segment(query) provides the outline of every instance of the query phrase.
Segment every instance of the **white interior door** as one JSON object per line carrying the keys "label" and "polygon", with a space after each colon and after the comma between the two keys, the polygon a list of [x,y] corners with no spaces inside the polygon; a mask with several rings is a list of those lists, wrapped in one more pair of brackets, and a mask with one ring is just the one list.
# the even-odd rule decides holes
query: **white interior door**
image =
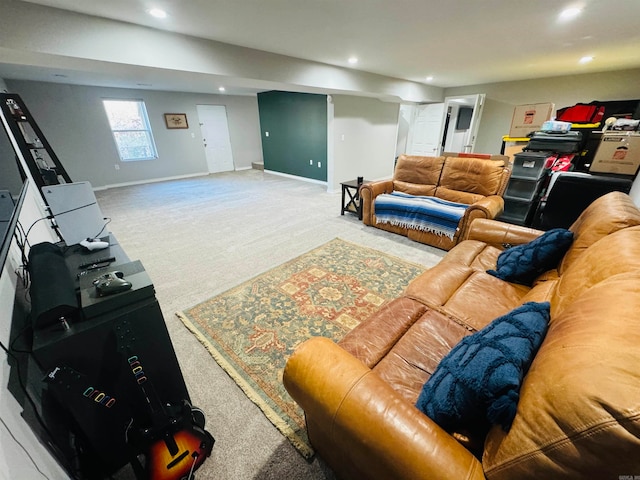
{"label": "white interior door", "polygon": [[[452,97],[446,97],[444,105],[443,128],[442,132],[440,136],[444,144],[444,151],[451,152],[464,152],[469,153],[474,151],[475,144],[476,140],[485,99],[486,94],[477,94]],[[458,124],[458,118],[461,107],[473,108],[470,122],[467,128],[461,129],[457,128]]]}
{"label": "white interior door", "polygon": [[225,106],[211,105],[197,105],[197,110],[209,173],[214,173],[234,170],[234,165]]}
{"label": "white interior door", "polygon": [[444,103],[438,103],[436,104],[427,104],[417,106],[415,115],[410,132],[407,144],[407,154],[413,155],[434,156],[440,155],[439,149],[442,129],[442,125],[444,120]]}

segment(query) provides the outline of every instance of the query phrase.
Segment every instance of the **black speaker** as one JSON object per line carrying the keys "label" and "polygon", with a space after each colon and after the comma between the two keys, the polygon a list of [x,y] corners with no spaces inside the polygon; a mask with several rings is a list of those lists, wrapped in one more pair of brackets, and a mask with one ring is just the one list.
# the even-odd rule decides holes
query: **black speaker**
{"label": "black speaker", "polygon": [[30,288],[32,325],[35,330],[53,325],[62,319],[75,321],[79,314],[79,306],[73,279],[65,261],[62,250],[59,246],[48,242],[44,242],[32,246],[29,252],[28,261],[28,266],[31,282]]}

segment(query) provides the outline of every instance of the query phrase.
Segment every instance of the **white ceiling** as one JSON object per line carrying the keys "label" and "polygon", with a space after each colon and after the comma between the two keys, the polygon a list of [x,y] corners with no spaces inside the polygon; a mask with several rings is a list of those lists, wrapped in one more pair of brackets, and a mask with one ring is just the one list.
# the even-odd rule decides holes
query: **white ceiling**
{"label": "white ceiling", "polygon": [[[425,83],[426,76],[433,76],[432,86],[449,87],[625,69],[640,67],[640,0],[400,0],[56,0],[29,0],[29,2],[127,22],[314,61]],[[561,22],[557,16],[566,6],[583,6],[582,14],[570,22]],[[169,16],[162,20],[149,16],[147,10],[152,7],[164,8]],[[348,65],[347,58],[356,55],[360,60],[354,68]],[[593,55],[593,62],[580,65],[579,58]]]}

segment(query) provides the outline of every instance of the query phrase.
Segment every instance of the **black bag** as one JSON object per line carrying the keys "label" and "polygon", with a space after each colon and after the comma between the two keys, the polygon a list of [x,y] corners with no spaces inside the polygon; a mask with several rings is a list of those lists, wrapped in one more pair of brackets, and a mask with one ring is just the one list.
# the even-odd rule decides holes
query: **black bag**
{"label": "black bag", "polygon": [[564,133],[554,133],[535,131],[532,135],[528,144],[523,150],[528,151],[545,151],[557,153],[577,153],[582,149],[583,139],[582,131],[571,131]]}

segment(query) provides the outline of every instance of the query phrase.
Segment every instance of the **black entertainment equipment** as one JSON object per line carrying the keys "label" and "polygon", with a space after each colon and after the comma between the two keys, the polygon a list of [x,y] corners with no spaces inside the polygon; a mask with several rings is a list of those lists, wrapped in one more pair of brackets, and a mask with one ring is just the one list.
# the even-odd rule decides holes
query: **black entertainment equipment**
{"label": "black entertainment equipment", "polygon": [[[31,293],[34,312],[31,373],[30,378],[41,378],[40,384],[31,386],[39,400],[40,413],[45,423],[54,434],[60,450],[68,452],[68,461],[77,456],[78,476],[89,479],[105,479],[130,463],[139,478],[180,479],[193,467],[199,467],[211,451],[215,439],[204,429],[203,414],[192,413],[189,396],[152,283],[140,261],[130,261],[113,236],[103,238],[111,245],[107,250],[89,252],[78,244],[68,248],[63,244],[44,243],[33,246],[30,257]],[[95,281],[108,272],[118,272],[132,284],[128,290],[105,296],[96,294]],[[77,304],[70,305],[70,292]]]}

